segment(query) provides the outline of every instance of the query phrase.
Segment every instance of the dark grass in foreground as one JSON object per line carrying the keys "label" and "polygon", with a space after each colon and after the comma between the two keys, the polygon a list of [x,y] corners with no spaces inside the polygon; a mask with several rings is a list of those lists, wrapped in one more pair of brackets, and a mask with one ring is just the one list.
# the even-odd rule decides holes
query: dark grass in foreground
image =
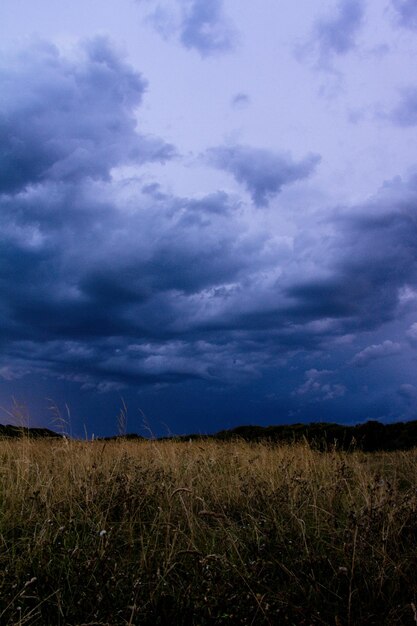
{"label": "dark grass in foreground", "polygon": [[25,439],[0,441],[0,623],[5,625],[118,624],[152,625],[163,624],[281,624],[388,625],[417,623],[417,451],[387,453],[339,452],[320,453],[301,445],[280,447],[264,443],[226,442],[80,442],[64,440],[37,440]]}

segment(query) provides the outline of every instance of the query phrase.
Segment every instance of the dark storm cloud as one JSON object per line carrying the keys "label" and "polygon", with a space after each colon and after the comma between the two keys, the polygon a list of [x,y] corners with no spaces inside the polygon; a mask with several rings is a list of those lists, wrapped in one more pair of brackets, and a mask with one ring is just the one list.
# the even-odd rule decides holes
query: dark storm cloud
{"label": "dark storm cloud", "polygon": [[350,212],[335,218],[334,223],[335,231],[332,237],[322,239],[319,245],[324,260],[320,268],[321,277],[312,277],[302,284],[296,279],[286,292],[296,300],[290,314],[296,317],[330,317],[336,320],[348,330],[373,328],[396,317],[399,303],[400,289],[414,284],[416,273],[417,248],[416,244],[417,226],[415,211],[417,196],[417,180],[414,176],[408,181],[397,180],[386,184],[373,199]]}
{"label": "dark storm cloud", "polygon": [[279,194],[283,186],[309,177],[314,171],[321,158],[317,155],[311,154],[300,161],[294,161],[289,153],[281,152],[275,152],[243,145],[221,146],[207,150],[207,162],[232,174],[236,181],[244,185],[250,194],[256,206],[266,206],[271,198]]}
{"label": "dark storm cloud", "polygon": [[[234,375],[238,363],[241,374],[250,369],[248,356],[244,363],[239,360],[237,346],[201,342],[191,331],[198,324],[199,308],[207,308],[211,293],[228,281],[238,280],[249,268],[265,262],[259,236],[249,236],[235,219],[240,203],[221,191],[198,198],[180,198],[164,193],[158,184],[132,187],[126,200],[126,183],[75,178],[58,181],[52,175],[33,185],[22,179],[20,188],[11,190],[0,198],[0,271],[2,331],[6,345],[4,353],[5,362],[14,361],[14,370],[47,372],[87,385],[115,384],[165,382],[199,377],[205,379],[227,376],[227,367],[220,368],[220,360],[230,363],[230,376]],[[189,334],[186,344],[178,342],[178,335]],[[80,117],[86,104],[80,101]],[[42,106],[47,109],[50,104],[47,99]],[[8,376],[11,369],[2,369]]]}
{"label": "dark storm cloud", "polygon": [[413,0],[392,0],[392,4],[397,13],[398,19],[400,25],[406,28],[413,29],[417,29],[417,3]]}
{"label": "dark storm cloud", "polygon": [[[181,44],[188,49],[195,49],[203,58],[228,52],[235,48],[237,37],[237,32],[229,18],[224,13],[224,0],[175,0],[175,9],[173,12],[167,2],[159,2],[148,16],[148,20],[163,37],[168,38],[176,36]],[[141,2],[146,4],[145,0],[137,0]]]}
{"label": "dark storm cloud", "polygon": [[[119,182],[111,177],[111,169],[135,159],[139,164],[154,158],[137,132],[132,112],[143,96],[144,81],[115,55],[109,44],[100,40],[85,45],[78,60],[68,60],[53,48],[38,46],[13,61],[2,78],[8,85],[7,98],[0,99],[0,113],[6,138],[19,137],[26,147],[24,153],[14,152],[12,139],[7,140],[1,157],[4,171],[13,171],[22,153],[29,163],[41,161],[39,170],[21,168],[11,181],[4,176],[0,204],[0,377],[9,380],[33,371],[104,391],[123,387],[200,380],[211,384],[255,380],[266,370],[282,369],[287,359],[317,351],[344,350],[337,341],[352,333],[372,330],[397,317],[401,290],[414,285],[417,277],[417,178],[388,182],[372,200],[350,209],[307,219],[291,239],[255,222],[259,217],[243,201],[220,190],[195,197],[177,197],[155,182],[144,184],[140,177]],[[297,163],[289,155],[243,146],[212,148],[207,158],[242,182],[259,206],[278,193],[283,186],[311,175],[319,158],[312,155]],[[312,396],[313,401],[335,401],[344,395],[348,385],[330,371],[307,369],[304,365],[293,388],[296,401]],[[343,363],[358,352],[370,356],[369,339],[360,346],[358,342]],[[29,139],[34,131],[37,138],[33,145]]]}
{"label": "dark storm cloud", "polygon": [[[355,214],[335,219],[333,235],[313,241],[300,235],[292,250],[266,233],[253,235],[239,222],[239,212],[230,207],[230,198],[221,193],[197,200],[172,197],[153,188],[154,196],[133,189],[136,209],[125,210],[115,200],[109,206],[109,183],[94,183],[91,188],[71,192],[72,206],[67,207],[66,185],[43,185],[44,200],[37,189],[18,194],[2,200],[1,213],[5,220],[0,243],[3,329],[7,327],[6,365],[12,363],[22,371],[29,367],[70,378],[91,386],[105,380],[121,385],[179,381],[189,378],[224,381],[254,375],[296,350],[315,350],[346,333],[376,328],[396,315],[400,288],[415,281],[416,237],[412,199],[416,188],[412,182],[390,185],[368,205],[359,207]],[[343,394],[343,383],[323,381],[317,397],[325,401]],[[371,350],[364,348],[363,356],[375,357]],[[50,218],[42,219],[42,207]],[[52,219],[54,206],[59,219]]]}
{"label": "dark storm cloud", "polygon": [[365,9],[365,2],[362,0],[339,0],[336,13],[332,16],[327,18],[323,18],[317,22],[314,35],[319,47],[320,55],[324,60],[330,54],[343,55],[349,52],[356,44],[356,37],[362,23]]}
{"label": "dark storm cloud", "polygon": [[175,293],[193,294],[233,278],[255,261],[256,248],[254,242],[239,242],[238,225],[230,231],[225,227],[232,206],[226,194],[220,193],[197,200],[163,197],[159,204],[154,198],[148,207],[138,191],[136,198],[139,208],[129,211],[114,205],[110,207],[101,196],[108,193],[107,187],[96,186],[68,191],[68,186],[52,184],[25,192],[24,200],[19,196],[0,200],[4,226],[0,240],[1,277],[5,282],[3,292],[7,293],[8,307],[15,322],[42,336],[47,332],[54,336],[74,336],[120,334],[140,332],[151,336],[167,334],[175,321],[171,317],[171,298],[175,298]]}
{"label": "dark storm cloud", "polygon": [[396,107],[391,112],[388,117],[394,123],[404,127],[417,126],[417,87],[410,87],[402,90],[400,100]]}
{"label": "dark storm cloud", "polygon": [[77,60],[65,59],[53,45],[42,43],[33,44],[30,49],[0,64],[0,81],[3,86],[0,115],[0,193],[20,192],[27,186],[45,181],[78,181],[85,178],[109,179],[110,171],[114,166],[130,162],[163,161],[175,155],[173,147],[158,139],[140,135],[136,131],[135,108],[141,103],[147,82],[134,70],[119,58],[105,38],[99,37],[85,43]]}

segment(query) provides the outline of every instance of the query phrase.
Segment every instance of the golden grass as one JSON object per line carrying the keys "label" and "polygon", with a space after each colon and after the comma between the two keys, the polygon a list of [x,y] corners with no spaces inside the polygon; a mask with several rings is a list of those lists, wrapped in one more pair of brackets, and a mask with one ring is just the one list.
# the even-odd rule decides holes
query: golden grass
{"label": "golden grass", "polygon": [[22,439],[17,441],[0,440],[0,624],[26,625],[95,624],[293,624],[417,624],[417,452],[373,453],[316,452],[305,446],[278,446],[237,442],[88,442]]}

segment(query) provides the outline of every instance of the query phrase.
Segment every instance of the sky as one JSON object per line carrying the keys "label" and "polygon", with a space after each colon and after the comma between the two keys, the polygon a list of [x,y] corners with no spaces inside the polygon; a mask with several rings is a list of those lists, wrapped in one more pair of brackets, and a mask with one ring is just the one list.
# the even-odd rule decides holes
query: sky
{"label": "sky", "polygon": [[157,435],[214,432],[239,425],[328,421],[351,424],[373,419],[388,422],[417,418],[417,78],[417,3],[413,0],[260,0],[53,0],[1,0],[0,17],[0,422],[27,421],[30,425],[65,426],[75,437],[113,435],[121,429],[120,410],[127,411],[127,431]]}

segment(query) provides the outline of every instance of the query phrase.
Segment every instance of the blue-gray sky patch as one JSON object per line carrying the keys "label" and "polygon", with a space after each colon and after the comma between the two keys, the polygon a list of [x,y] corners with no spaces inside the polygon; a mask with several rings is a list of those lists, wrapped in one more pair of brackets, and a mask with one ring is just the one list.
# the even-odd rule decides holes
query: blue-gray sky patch
{"label": "blue-gray sky patch", "polygon": [[356,38],[360,28],[363,19],[366,3],[362,0],[339,0],[336,13],[333,16],[320,18],[316,25],[316,35],[322,58],[332,54],[343,55],[349,52],[356,44]]}
{"label": "blue-gray sky patch", "polygon": [[397,13],[398,21],[400,25],[406,28],[411,29],[417,29],[417,3],[413,0],[392,0],[392,4]]}

